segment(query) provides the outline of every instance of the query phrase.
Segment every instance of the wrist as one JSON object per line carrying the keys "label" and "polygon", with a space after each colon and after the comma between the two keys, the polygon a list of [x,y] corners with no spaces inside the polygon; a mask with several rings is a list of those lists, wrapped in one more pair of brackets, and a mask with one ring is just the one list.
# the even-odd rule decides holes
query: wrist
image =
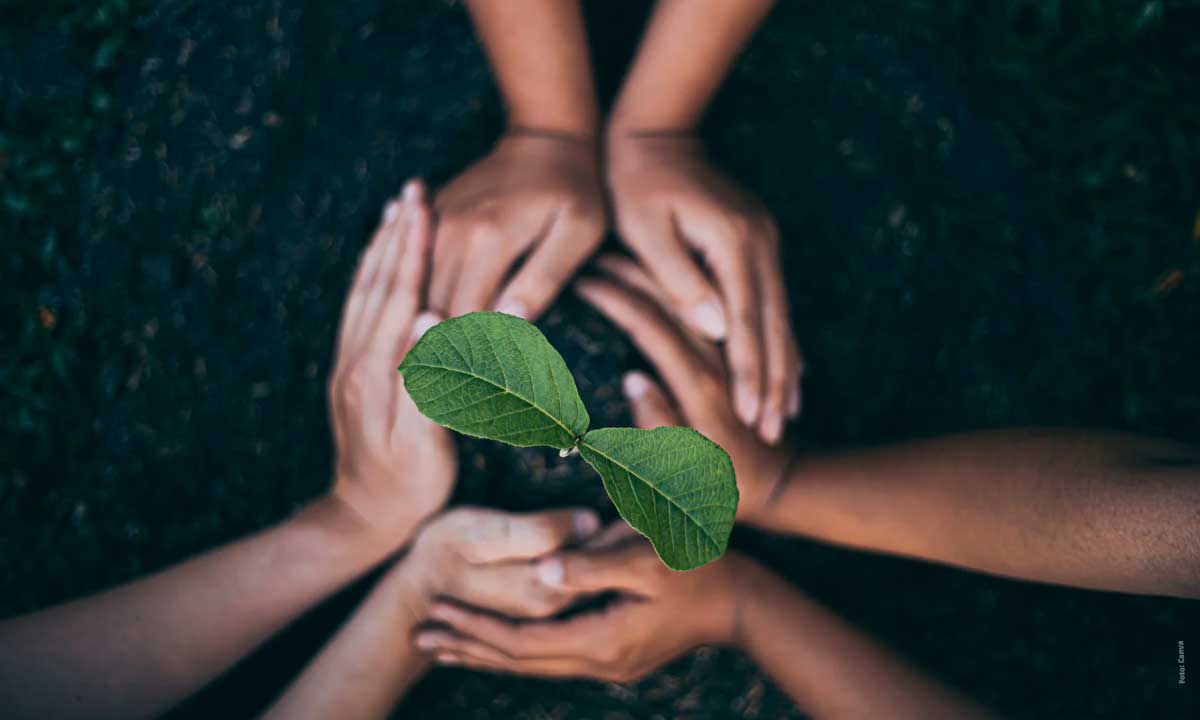
{"label": "wrist", "polygon": [[733,575],[731,585],[733,589],[733,610],[729,625],[728,644],[745,652],[749,652],[755,619],[760,612],[761,605],[769,600],[771,588],[778,580],[773,573],[757,562],[743,555],[735,554],[737,561],[734,565]]}
{"label": "wrist", "polygon": [[401,516],[390,518],[384,523],[372,518],[361,511],[357,505],[336,491],[332,491],[303,508],[294,518],[295,522],[311,528],[325,546],[352,560],[360,562],[364,568],[375,565],[409,541],[420,519]]}

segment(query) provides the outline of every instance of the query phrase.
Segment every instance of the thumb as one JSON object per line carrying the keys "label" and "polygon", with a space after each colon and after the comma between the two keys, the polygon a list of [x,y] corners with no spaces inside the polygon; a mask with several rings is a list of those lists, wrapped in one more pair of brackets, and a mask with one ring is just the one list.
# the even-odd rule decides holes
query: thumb
{"label": "thumb", "polygon": [[601,549],[566,552],[544,559],[538,564],[537,574],[542,583],[551,587],[579,593],[594,593],[612,590],[641,594],[647,591],[650,577],[648,570],[653,572],[656,558],[650,545],[642,541],[635,541]]}
{"label": "thumb", "polygon": [[635,371],[625,374],[622,385],[624,393],[629,401],[635,425],[640,428],[652,428],[664,426],[677,426],[682,424],[679,413],[660,386],[644,373]]}
{"label": "thumb", "polygon": [[460,554],[469,562],[477,564],[537,558],[550,554],[570,542],[586,539],[599,528],[600,522],[594,511],[587,509],[567,509],[524,514],[516,514],[499,511],[473,508],[468,510],[459,510],[452,519],[451,535],[456,538]]}

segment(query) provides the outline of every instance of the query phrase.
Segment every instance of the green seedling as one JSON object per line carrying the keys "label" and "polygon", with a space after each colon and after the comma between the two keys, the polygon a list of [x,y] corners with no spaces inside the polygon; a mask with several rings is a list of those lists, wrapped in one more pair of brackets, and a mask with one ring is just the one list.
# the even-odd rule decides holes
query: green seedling
{"label": "green seedling", "polygon": [[600,474],[606,491],[624,520],[650,540],[662,561],[675,571],[695,568],[723,555],[734,521],[739,496],[731,460],[722,448],[690,428],[662,427],[653,429],[607,428],[589,430],[590,419],[563,358],[536,327],[520,318],[499,313],[477,312],[444,321],[429,329],[409,352],[399,367],[407,390],[420,411],[435,422],[463,434],[522,446],[547,446],[559,449],[563,457],[575,450]]}

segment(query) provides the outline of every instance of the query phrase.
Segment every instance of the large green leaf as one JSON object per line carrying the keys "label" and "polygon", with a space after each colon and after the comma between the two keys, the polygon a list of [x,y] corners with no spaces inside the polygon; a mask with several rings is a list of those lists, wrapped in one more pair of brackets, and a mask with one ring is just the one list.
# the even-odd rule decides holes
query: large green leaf
{"label": "large green leaf", "polygon": [[733,524],[739,497],[732,462],[724,450],[694,430],[677,427],[662,427],[654,429],[604,428],[588,432],[579,445],[580,453],[601,475],[607,492],[623,518],[635,529],[650,539],[660,557],[667,566],[677,570],[692,569],[719,557],[725,550]]}
{"label": "large green leaf", "polygon": [[572,377],[563,360],[537,328],[520,318],[500,313],[477,312],[443,321],[428,330],[409,352],[398,369],[404,376],[406,389],[422,413],[442,425],[465,434],[523,446],[546,445],[562,449],[571,448],[587,430],[590,421]]}

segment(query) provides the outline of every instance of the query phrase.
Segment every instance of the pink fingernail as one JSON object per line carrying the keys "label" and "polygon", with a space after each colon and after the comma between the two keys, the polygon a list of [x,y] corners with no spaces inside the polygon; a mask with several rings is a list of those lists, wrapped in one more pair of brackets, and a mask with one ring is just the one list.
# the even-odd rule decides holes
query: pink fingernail
{"label": "pink fingernail", "polygon": [[801,395],[800,388],[798,385],[790,391],[787,403],[787,414],[789,418],[794,418],[799,415],[801,407]]}
{"label": "pink fingernail", "polygon": [[561,559],[557,558],[548,558],[539,563],[536,571],[539,579],[543,584],[553,587],[558,587],[562,585],[565,575],[565,571]]}
{"label": "pink fingernail", "polygon": [[528,309],[523,303],[516,301],[508,301],[503,305],[498,307],[495,312],[497,312],[517,317],[523,319],[528,319],[529,314]]}
{"label": "pink fingernail", "polygon": [[600,525],[599,517],[593,512],[589,510],[576,513],[574,517],[574,530],[576,539],[585,539],[589,537],[599,529]]}
{"label": "pink fingernail", "polygon": [[622,385],[625,395],[632,400],[637,400],[644,396],[649,390],[651,386],[651,380],[643,373],[635,371],[625,374]]}
{"label": "pink fingernail", "polygon": [[425,312],[418,316],[414,321],[412,332],[414,341],[419,339],[431,328],[441,322],[440,316],[431,312]]}
{"label": "pink fingernail", "polygon": [[747,425],[752,425],[757,417],[759,411],[760,399],[757,393],[744,385],[740,385],[736,391],[735,402],[735,409],[739,418]]}
{"label": "pink fingernail", "polygon": [[721,340],[725,338],[727,329],[723,309],[720,303],[714,300],[708,300],[694,307],[691,311],[691,319],[695,326],[711,339],[716,340]]}
{"label": "pink fingernail", "polygon": [[423,194],[423,189],[421,184],[418,180],[414,179],[408,181],[404,186],[402,192],[402,196],[404,200],[410,203],[415,203],[421,201]]}
{"label": "pink fingernail", "polygon": [[394,201],[391,201],[386,205],[383,217],[383,222],[386,224],[391,224],[399,217],[401,209],[400,204]]}
{"label": "pink fingernail", "polygon": [[782,430],[782,419],[778,412],[768,412],[763,419],[761,427],[761,434],[764,440],[769,444],[774,444],[779,440]]}
{"label": "pink fingernail", "polygon": [[438,663],[446,665],[454,665],[459,664],[459,660],[456,656],[448,654],[438,654],[435,658]]}
{"label": "pink fingernail", "polygon": [[422,634],[417,636],[415,643],[418,648],[424,650],[430,650],[436,648],[441,644],[438,637],[433,634]]}

